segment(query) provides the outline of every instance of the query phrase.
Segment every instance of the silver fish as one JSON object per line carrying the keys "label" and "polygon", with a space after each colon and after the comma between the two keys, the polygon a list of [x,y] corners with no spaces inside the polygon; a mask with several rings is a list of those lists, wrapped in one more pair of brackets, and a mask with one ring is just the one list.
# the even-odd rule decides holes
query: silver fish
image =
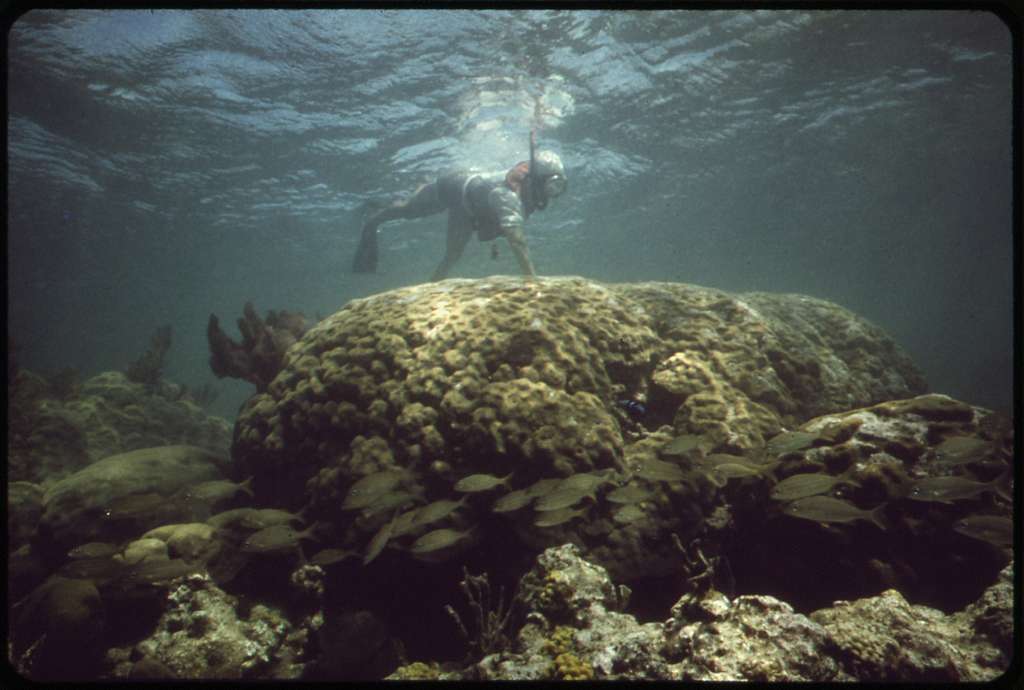
{"label": "silver fish", "polygon": [[437,522],[447,517],[459,508],[464,505],[466,499],[464,497],[458,501],[448,500],[439,500],[420,508],[414,518],[414,523],[419,526],[423,526]]}
{"label": "silver fish", "polygon": [[773,500],[785,502],[829,492],[832,488],[839,484],[859,485],[855,481],[823,473],[802,473],[792,475],[781,481],[772,488],[769,495]]}
{"label": "silver fish", "polygon": [[826,496],[812,496],[788,503],[783,510],[785,514],[790,516],[822,523],[844,523],[859,520],[868,520],[883,530],[887,529],[883,513],[885,503],[870,510],[863,510],[845,501]]}
{"label": "silver fish", "polygon": [[791,431],[781,433],[770,439],[767,443],[766,451],[769,456],[773,457],[800,450],[810,447],[815,439],[818,438],[817,434],[799,431]]}
{"label": "silver fish", "polygon": [[586,497],[593,497],[595,492],[594,488],[564,487],[560,487],[551,492],[546,495],[539,498],[534,505],[534,509],[539,512],[545,512],[558,510],[570,507],[577,504]]}
{"label": "silver fish", "polygon": [[377,497],[389,491],[399,484],[406,475],[404,471],[394,470],[384,470],[366,476],[357,481],[350,487],[347,495],[342,505],[342,510],[353,510],[367,507],[374,503]]}
{"label": "silver fish", "polygon": [[979,438],[968,436],[955,436],[946,439],[935,448],[935,454],[938,461],[950,466],[965,464],[974,461],[983,459],[989,455],[993,449],[992,442]]}
{"label": "silver fish", "polygon": [[585,514],[589,507],[585,507],[575,510],[568,508],[564,508],[540,513],[533,523],[536,527],[548,527],[560,525],[570,521]]}
{"label": "silver fish", "polygon": [[982,540],[1001,547],[1009,547],[1013,545],[1013,522],[1008,518],[986,515],[975,515],[958,520],[953,526],[954,531],[976,539]]}
{"label": "silver fish", "polygon": [[646,517],[646,512],[641,508],[635,504],[629,504],[621,507],[613,513],[613,520],[620,524],[630,524]]}
{"label": "silver fish", "polygon": [[590,490],[595,489],[603,484],[612,482],[610,472],[604,471],[600,472],[588,472],[575,474],[566,478],[558,485],[557,489],[573,489]]}
{"label": "silver fish", "polygon": [[417,521],[419,509],[411,509],[399,515],[395,518],[391,538],[396,538],[416,531],[423,526]]}
{"label": "silver fish", "polygon": [[638,503],[647,500],[653,496],[653,492],[648,489],[632,484],[627,484],[626,486],[620,487],[608,493],[604,498],[611,503],[624,504],[629,504]]}
{"label": "silver fish", "polygon": [[908,494],[908,498],[920,501],[928,501],[945,503],[972,498],[983,492],[994,491],[1008,500],[1012,500],[1010,489],[1011,471],[1006,471],[998,478],[989,482],[980,482],[957,476],[935,477],[922,479],[913,483]]}
{"label": "silver fish", "polygon": [[370,541],[366,554],[363,559],[363,566],[367,565],[378,557],[390,539],[395,525],[394,517],[381,527]]}
{"label": "silver fish", "polygon": [[400,490],[392,490],[379,494],[373,495],[373,501],[360,513],[365,517],[370,517],[382,512],[386,514],[396,509],[401,508],[420,499],[411,492],[399,489]]}
{"label": "silver fish", "polygon": [[687,434],[678,436],[660,449],[660,454],[671,456],[679,456],[686,455],[695,450],[703,451],[704,438],[698,435]]}
{"label": "silver fish", "polygon": [[526,494],[531,498],[536,498],[551,492],[564,481],[560,478],[546,478],[538,481],[525,489]]}
{"label": "silver fish", "polygon": [[260,530],[251,535],[242,543],[241,552],[265,554],[276,553],[292,550],[298,545],[300,540],[312,538],[315,525],[300,532],[285,524],[278,524]]}
{"label": "silver fish", "polygon": [[426,533],[414,542],[410,549],[413,554],[425,554],[441,550],[451,546],[459,542],[469,536],[472,530],[459,531],[449,528],[442,528]]}
{"label": "silver fish", "polygon": [[489,474],[478,474],[470,475],[461,479],[454,485],[454,489],[459,492],[470,493],[481,492],[490,490],[500,485],[506,485],[513,475],[511,473],[502,478],[497,477]]}
{"label": "silver fish", "polygon": [[521,509],[530,503],[533,499],[524,488],[507,494],[496,500],[492,507],[492,511],[497,513],[510,512]]}
{"label": "silver fish", "polygon": [[329,548],[320,551],[311,558],[309,562],[313,565],[324,566],[331,565],[359,555],[354,551],[345,549],[333,548]]}
{"label": "silver fish", "polygon": [[204,482],[186,489],[183,493],[184,500],[214,503],[232,498],[239,492],[246,493],[250,498],[254,497],[252,488],[253,477],[251,476],[244,481],[239,483],[223,480],[215,480]]}
{"label": "silver fish", "polygon": [[683,470],[677,465],[667,462],[651,458],[648,458],[642,462],[634,474],[642,478],[655,481],[678,482],[683,480],[685,476]]}
{"label": "silver fish", "polygon": [[776,462],[763,465],[753,465],[746,463],[725,463],[719,464],[711,469],[711,473],[721,480],[725,480],[741,478],[758,477],[769,475],[779,463]]}
{"label": "silver fish", "polygon": [[[301,515],[284,510],[269,508],[263,509],[241,509],[240,518],[238,524],[244,528],[257,530],[276,525],[284,525],[303,521]],[[212,519],[207,523],[212,525]]]}

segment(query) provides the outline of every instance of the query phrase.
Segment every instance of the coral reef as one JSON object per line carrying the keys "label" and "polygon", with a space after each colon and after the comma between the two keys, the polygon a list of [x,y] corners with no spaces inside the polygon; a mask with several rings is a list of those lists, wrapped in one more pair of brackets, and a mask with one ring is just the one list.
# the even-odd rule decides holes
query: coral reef
{"label": "coral reef", "polygon": [[185,444],[203,447],[219,453],[226,453],[230,445],[231,428],[226,420],[208,415],[197,405],[181,396],[176,385],[163,380],[152,386],[132,382],[121,372],[104,372],[81,383],[73,394],[64,399],[56,397],[46,380],[23,369],[9,388],[9,407],[8,464],[10,481],[54,482],[91,463],[115,454],[158,445]]}
{"label": "coral reef", "polygon": [[[352,302],[310,330],[286,353],[281,373],[243,407],[236,426],[232,454],[244,473],[254,475],[257,495],[293,510],[312,505],[315,517],[351,534],[344,546],[361,549],[380,525],[371,521],[352,527],[332,509],[358,478],[397,466],[411,472],[425,502],[458,498],[450,488],[461,477],[476,473],[513,474],[509,489],[523,489],[537,480],[605,470],[627,475],[652,458],[675,434],[703,434],[711,452],[758,452],[769,437],[809,416],[921,392],[925,383],[904,354],[877,328],[835,305],[797,295],[732,295],[712,289],[665,283],[606,285],[578,278],[543,278],[534,283],[498,276],[483,280],[453,280],[401,289]],[[676,558],[669,534],[691,538],[714,505],[714,494],[703,480],[682,483],[653,483],[654,496],[639,519],[623,525],[601,503],[579,519],[552,527],[534,525],[530,510],[505,513],[497,529],[511,529],[532,552],[571,540],[616,575],[644,576],[670,573]],[[473,498],[462,512],[468,523],[492,523],[489,504]],[[646,415],[636,424],[617,403],[622,400],[645,400]]]}
{"label": "coral reef", "polygon": [[115,650],[112,656],[117,663],[112,673],[114,678],[128,678],[138,675],[137,665],[143,660],[156,661],[167,674],[162,679],[246,679],[257,678],[294,679],[300,677],[304,666],[304,650],[313,631],[307,627],[293,626],[286,617],[274,608],[260,604],[253,605],[245,615],[241,614],[238,600],[217,587],[206,575],[190,575],[167,595],[167,607],[151,635],[135,644],[127,656],[123,650]]}
{"label": "coral reef", "polygon": [[518,633],[515,651],[498,652],[462,668],[419,662],[399,668],[390,678],[420,677],[415,672],[446,680],[530,680],[559,679],[820,682],[851,681],[983,681],[995,679],[1010,666],[1012,638],[1012,564],[1002,570],[997,581],[975,603],[951,615],[907,603],[895,590],[854,602],[842,601],[806,616],[771,596],[749,595],[730,598],[712,588],[686,594],[673,607],[665,623],[638,623],[634,617],[617,610],[622,600],[605,570],[581,559],[578,548],[568,545],[546,550],[522,581],[520,602],[527,607],[526,621]]}
{"label": "coral reef", "polygon": [[166,355],[170,347],[172,338],[172,327],[168,324],[156,329],[151,338],[149,349],[145,352],[126,369],[125,373],[127,378],[132,382],[151,386],[155,386],[161,380]]}
{"label": "coral reef", "polygon": [[[224,459],[202,448],[178,445],[142,449],[105,458],[55,483],[45,491],[42,502],[43,512],[37,535],[40,548],[66,550],[78,544],[125,536],[142,532],[159,525],[175,521],[177,507],[165,499],[183,486],[221,478]],[[131,505],[123,507],[123,516],[110,513],[120,499],[130,499],[134,497],[145,499],[135,510]]]}
{"label": "coral reef", "polygon": [[216,316],[211,314],[208,322],[207,335],[211,354],[210,365],[213,372],[218,378],[231,377],[253,382],[259,392],[263,392],[282,368],[285,353],[303,334],[309,327],[306,319],[301,313],[269,310],[265,319],[260,320],[251,302],[246,302],[242,316],[237,322],[243,340],[239,344],[224,333]]}
{"label": "coral reef", "polygon": [[[270,314],[264,324],[248,304],[242,332],[257,355],[221,335],[222,354],[262,388],[247,402],[235,427],[230,464],[224,454],[225,427],[208,421],[183,388],[162,380],[147,387],[110,372],[74,388],[21,371],[8,391],[18,403],[9,494],[13,663],[31,678],[372,680],[376,679],[523,680],[619,679],[804,681],[987,680],[998,676],[1012,660],[1012,424],[995,413],[925,390],[912,364],[882,332],[837,306],[797,295],[729,294],[694,286],[652,283],[608,286],[576,278],[450,280],[355,301],[305,333],[290,316]],[[175,434],[207,441],[169,446],[161,438]]]}
{"label": "coral reef", "polygon": [[[838,599],[856,599],[894,587],[910,599],[947,611],[958,609],[974,599],[1006,564],[1010,556],[988,543],[958,534],[953,525],[971,515],[1012,516],[1012,502],[993,490],[947,500],[921,501],[910,496],[915,482],[931,477],[947,477],[972,485],[976,479],[992,482],[1009,469],[1014,435],[1009,420],[982,408],[974,407],[936,393],[816,417],[797,428],[813,437],[808,447],[782,455],[774,474],[780,480],[798,473],[811,472],[842,477],[852,483],[837,490],[845,502],[862,508],[879,510],[889,528],[883,530],[868,521],[826,525],[787,517],[785,501],[760,501],[743,505],[737,496],[726,497],[734,529],[717,537],[730,543],[727,555],[743,591],[771,592],[804,612]],[[976,442],[976,456],[956,465],[943,461],[942,444],[949,439]],[[766,491],[770,480],[761,480],[761,491]]]}

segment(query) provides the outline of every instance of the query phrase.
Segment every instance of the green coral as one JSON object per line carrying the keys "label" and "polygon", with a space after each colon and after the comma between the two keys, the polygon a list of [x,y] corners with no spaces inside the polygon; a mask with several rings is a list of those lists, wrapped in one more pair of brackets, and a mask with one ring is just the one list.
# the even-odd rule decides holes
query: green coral
{"label": "green coral", "polygon": [[564,574],[558,570],[552,570],[546,573],[543,584],[537,592],[536,608],[550,617],[557,617],[568,612],[568,598],[572,593],[572,589]]}
{"label": "green coral", "polygon": [[400,667],[393,673],[389,676],[389,680],[438,680],[440,677],[440,665],[436,662],[427,663],[421,662],[413,662],[413,663]]}
{"label": "green coral", "polygon": [[553,668],[555,678],[559,680],[593,680],[595,676],[593,665],[578,656],[575,650],[575,634],[574,629],[568,626],[558,626],[552,633],[550,638],[544,642],[543,647],[544,652],[554,657]]}

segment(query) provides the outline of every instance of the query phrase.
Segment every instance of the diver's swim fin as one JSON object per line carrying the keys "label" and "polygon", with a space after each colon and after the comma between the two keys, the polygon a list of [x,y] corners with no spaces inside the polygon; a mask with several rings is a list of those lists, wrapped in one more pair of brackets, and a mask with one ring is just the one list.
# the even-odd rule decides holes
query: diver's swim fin
{"label": "diver's swim fin", "polygon": [[377,228],[372,226],[366,226],[363,230],[359,245],[356,252],[353,262],[352,270],[356,273],[372,273],[376,272],[378,257],[377,232]]}

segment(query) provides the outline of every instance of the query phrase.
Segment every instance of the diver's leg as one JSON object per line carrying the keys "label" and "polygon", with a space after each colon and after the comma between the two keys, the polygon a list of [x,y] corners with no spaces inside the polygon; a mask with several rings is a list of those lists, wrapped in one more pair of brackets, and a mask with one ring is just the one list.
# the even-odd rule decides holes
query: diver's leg
{"label": "diver's leg", "polygon": [[374,213],[364,222],[360,240],[353,262],[353,271],[357,273],[370,273],[376,271],[378,254],[377,241],[378,228],[383,223],[391,220],[419,218],[435,214],[444,210],[444,206],[439,197],[436,183],[429,183],[420,186],[409,198],[397,201]]}
{"label": "diver's leg", "polygon": [[432,276],[431,281],[438,281],[446,278],[449,271],[460,257],[473,232],[473,226],[470,220],[453,208],[449,213],[446,246],[446,254]]}
{"label": "diver's leg", "polygon": [[440,213],[445,208],[439,197],[437,183],[429,183],[420,186],[410,197],[394,202],[370,216],[363,226],[378,226],[383,223],[393,220],[418,218]]}

